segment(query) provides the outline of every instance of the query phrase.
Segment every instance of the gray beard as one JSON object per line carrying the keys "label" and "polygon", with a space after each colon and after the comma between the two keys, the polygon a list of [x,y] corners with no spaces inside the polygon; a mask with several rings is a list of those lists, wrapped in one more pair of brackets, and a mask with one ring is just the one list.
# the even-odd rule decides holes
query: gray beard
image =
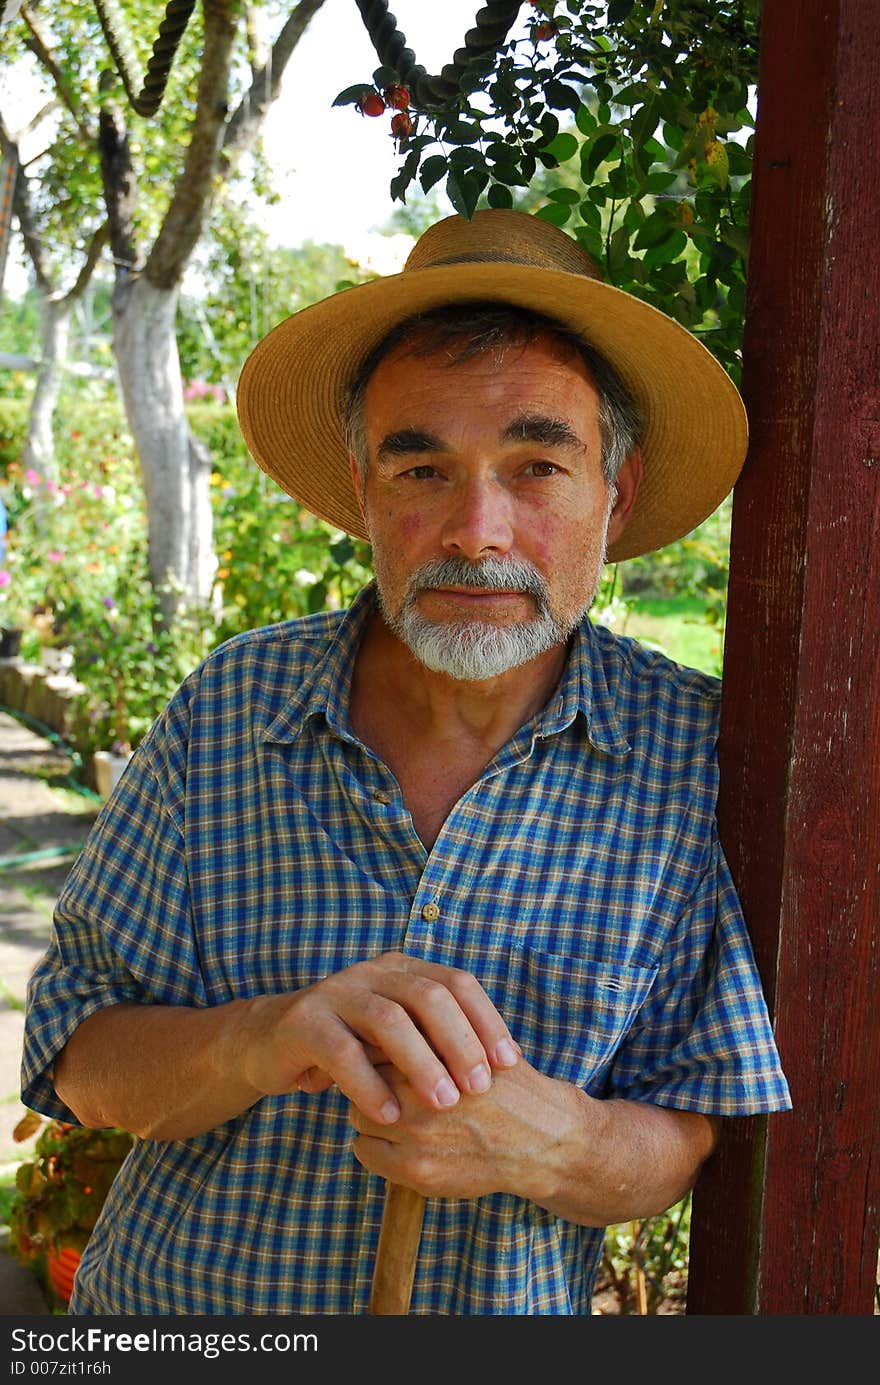
{"label": "gray beard", "polygon": [[[379,584],[378,591],[380,609],[389,627],[427,668],[462,681],[478,681],[499,676],[566,641],[587,612],[583,610],[569,623],[561,623],[550,611],[546,582],[532,566],[515,560],[486,559],[478,562],[452,558],[427,563],[412,575],[399,613],[390,612]],[[417,608],[417,597],[421,591],[447,585],[528,592],[536,601],[537,613],[533,619],[505,627],[481,622],[435,622],[422,615]]]}

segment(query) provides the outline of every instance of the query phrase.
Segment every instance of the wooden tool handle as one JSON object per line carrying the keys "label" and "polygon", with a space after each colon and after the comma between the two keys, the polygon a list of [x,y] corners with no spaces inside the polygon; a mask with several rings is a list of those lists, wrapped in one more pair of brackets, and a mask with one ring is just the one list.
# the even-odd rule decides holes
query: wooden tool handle
{"label": "wooden tool handle", "polygon": [[423,1196],[403,1186],[388,1182],[386,1186],[385,1201],[373,1277],[369,1315],[408,1315],[426,1200]]}

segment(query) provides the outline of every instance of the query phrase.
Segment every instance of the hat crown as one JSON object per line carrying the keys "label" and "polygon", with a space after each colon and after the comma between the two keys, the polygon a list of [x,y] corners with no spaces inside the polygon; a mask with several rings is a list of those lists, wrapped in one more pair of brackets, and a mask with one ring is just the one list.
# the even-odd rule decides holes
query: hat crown
{"label": "hat crown", "polygon": [[563,271],[601,280],[602,276],[597,265],[572,237],[543,219],[517,211],[502,209],[485,209],[475,213],[469,220],[457,214],[447,217],[428,228],[418,240],[406,260],[404,272],[461,263],[504,262],[548,270]]}

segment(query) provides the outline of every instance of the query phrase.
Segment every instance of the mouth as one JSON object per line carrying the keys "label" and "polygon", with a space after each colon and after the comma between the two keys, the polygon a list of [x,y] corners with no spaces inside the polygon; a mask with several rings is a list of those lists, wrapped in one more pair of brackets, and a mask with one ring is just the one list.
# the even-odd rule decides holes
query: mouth
{"label": "mouth", "polygon": [[486,612],[510,613],[511,609],[521,612],[525,602],[533,608],[534,598],[524,591],[493,587],[479,587],[450,585],[448,586],[425,588],[419,595],[420,601],[425,601],[430,605],[451,605],[472,610],[477,609]]}

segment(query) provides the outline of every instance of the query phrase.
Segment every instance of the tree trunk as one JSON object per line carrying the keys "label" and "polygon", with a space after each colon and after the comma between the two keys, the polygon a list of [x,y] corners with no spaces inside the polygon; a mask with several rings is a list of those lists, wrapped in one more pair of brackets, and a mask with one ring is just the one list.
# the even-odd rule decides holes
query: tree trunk
{"label": "tree trunk", "polygon": [[66,363],[72,302],[68,299],[44,294],[41,298],[42,328],[42,354],[30,410],[28,426],[22,457],[25,468],[32,468],[45,478],[57,481],[58,477],[54,446],[53,419],[60,389],[62,371]]}
{"label": "tree trunk", "polygon": [[140,275],[117,283],[114,295],[114,335],[115,353],[126,414],[139,459],[147,503],[150,571],[167,620],[186,602],[208,603],[216,566],[210,496],[210,457],[206,448],[191,436],[185,412],[175,325],[178,287],[157,288]]}

